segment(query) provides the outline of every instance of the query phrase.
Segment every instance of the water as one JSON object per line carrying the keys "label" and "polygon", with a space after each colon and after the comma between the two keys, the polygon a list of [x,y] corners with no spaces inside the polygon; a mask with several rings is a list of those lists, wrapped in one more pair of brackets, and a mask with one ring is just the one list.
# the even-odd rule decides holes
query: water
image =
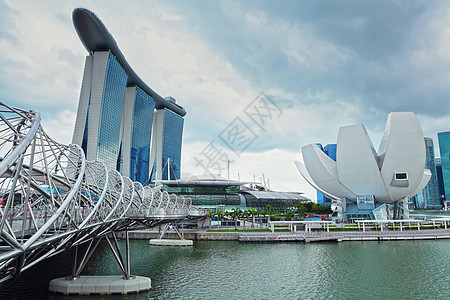
{"label": "water", "polygon": [[[328,243],[242,244],[235,242],[195,242],[193,248],[175,247],[158,247],[150,246],[147,241],[131,241],[132,274],[150,277],[152,281],[152,291],[125,296],[92,296],[88,299],[331,299],[450,299],[450,240],[434,241],[358,242]],[[64,297],[47,294],[48,282],[53,278],[70,274],[70,252],[43,263],[14,279],[0,285],[0,299],[13,298],[37,299],[41,298],[60,299],[87,299],[87,296]],[[121,273],[104,243],[92,259],[83,275],[112,275]]]}

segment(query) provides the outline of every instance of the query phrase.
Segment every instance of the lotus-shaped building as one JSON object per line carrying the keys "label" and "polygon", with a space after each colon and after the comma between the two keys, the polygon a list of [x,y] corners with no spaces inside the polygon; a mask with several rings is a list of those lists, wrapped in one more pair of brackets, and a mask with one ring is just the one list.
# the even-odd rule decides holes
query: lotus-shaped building
{"label": "lotus-shaped building", "polygon": [[331,199],[337,200],[340,216],[347,220],[366,218],[380,219],[391,218],[395,219],[408,217],[407,200],[422,190],[428,182],[431,176],[431,172],[425,168],[426,153],[423,132],[415,115],[410,112],[394,112],[389,114],[385,129],[378,152],[376,152],[364,126],[360,124],[342,127],[339,129],[337,145],[336,161],[327,156],[315,143],[302,147],[302,155],[303,161],[296,161],[296,166],[304,178],[315,188]]}

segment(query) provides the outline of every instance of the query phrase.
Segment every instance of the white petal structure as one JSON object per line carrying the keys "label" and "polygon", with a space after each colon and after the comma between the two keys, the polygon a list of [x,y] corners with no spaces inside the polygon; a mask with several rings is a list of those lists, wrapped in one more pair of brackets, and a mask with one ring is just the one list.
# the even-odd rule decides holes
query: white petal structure
{"label": "white petal structure", "polygon": [[425,187],[431,176],[431,172],[425,168],[425,146],[423,132],[415,115],[410,112],[394,112],[389,114],[385,130],[378,153],[375,150],[364,126],[356,125],[341,127],[338,135],[336,161],[327,156],[317,145],[311,144],[303,147],[302,152],[304,164],[300,162],[295,162],[300,173],[311,185],[331,198],[345,199],[355,203],[357,196],[373,195],[377,203],[393,203],[406,197],[412,197]]}

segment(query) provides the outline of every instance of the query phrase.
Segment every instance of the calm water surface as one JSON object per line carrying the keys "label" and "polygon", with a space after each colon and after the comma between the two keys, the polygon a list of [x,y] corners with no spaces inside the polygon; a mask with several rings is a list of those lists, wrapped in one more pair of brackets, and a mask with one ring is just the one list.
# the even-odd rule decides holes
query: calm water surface
{"label": "calm water surface", "polygon": [[[51,259],[22,274],[18,278],[0,285],[0,299],[12,298],[37,299],[42,298],[61,299],[320,299],[450,299],[450,240],[435,241],[361,242],[328,243],[242,244],[235,242],[195,242],[193,248],[163,247],[150,246],[147,241],[132,241],[132,274],[150,277],[152,281],[152,291],[125,296],[90,296],[64,297],[47,294],[48,284],[51,279],[68,275],[70,271],[70,258],[69,253]],[[102,245],[90,262],[83,275],[106,275],[121,274],[106,245]]]}

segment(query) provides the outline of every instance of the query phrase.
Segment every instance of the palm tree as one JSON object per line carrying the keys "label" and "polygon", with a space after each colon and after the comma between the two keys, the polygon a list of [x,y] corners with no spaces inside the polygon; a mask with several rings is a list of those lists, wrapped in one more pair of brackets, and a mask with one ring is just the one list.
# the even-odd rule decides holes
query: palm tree
{"label": "palm tree", "polygon": [[262,224],[261,216],[263,216],[265,214],[263,210],[261,209],[259,209],[257,214],[258,214],[259,221],[260,225],[260,229]]}
{"label": "palm tree", "polygon": [[243,210],[241,214],[244,220],[243,221],[243,229],[245,229],[245,223],[248,216],[250,215],[249,210]]}
{"label": "palm tree", "polygon": [[256,216],[257,212],[256,208],[252,208],[250,212],[250,213],[252,217],[252,228],[254,228],[255,218],[255,214]]}
{"label": "palm tree", "polygon": [[223,215],[223,214],[222,210],[218,210],[217,212],[218,220],[219,218],[218,226],[220,229],[220,223],[222,219]]}
{"label": "palm tree", "polygon": [[229,211],[225,211],[224,214],[225,218],[226,216],[228,220],[228,216],[229,218],[231,214]]}
{"label": "palm tree", "polygon": [[211,229],[212,218],[216,215],[215,214],[213,211],[208,211],[208,217],[210,221],[209,224],[209,229]]}
{"label": "palm tree", "polygon": [[267,204],[268,218],[268,222],[270,222],[270,219],[272,206],[269,204],[268,206]]}
{"label": "palm tree", "polygon": [[237,220],[241,213],[240,207],[235,207],[237,208],[232,208],[232,210],[231,214],[235,221],[235,230],[237,230]]}

